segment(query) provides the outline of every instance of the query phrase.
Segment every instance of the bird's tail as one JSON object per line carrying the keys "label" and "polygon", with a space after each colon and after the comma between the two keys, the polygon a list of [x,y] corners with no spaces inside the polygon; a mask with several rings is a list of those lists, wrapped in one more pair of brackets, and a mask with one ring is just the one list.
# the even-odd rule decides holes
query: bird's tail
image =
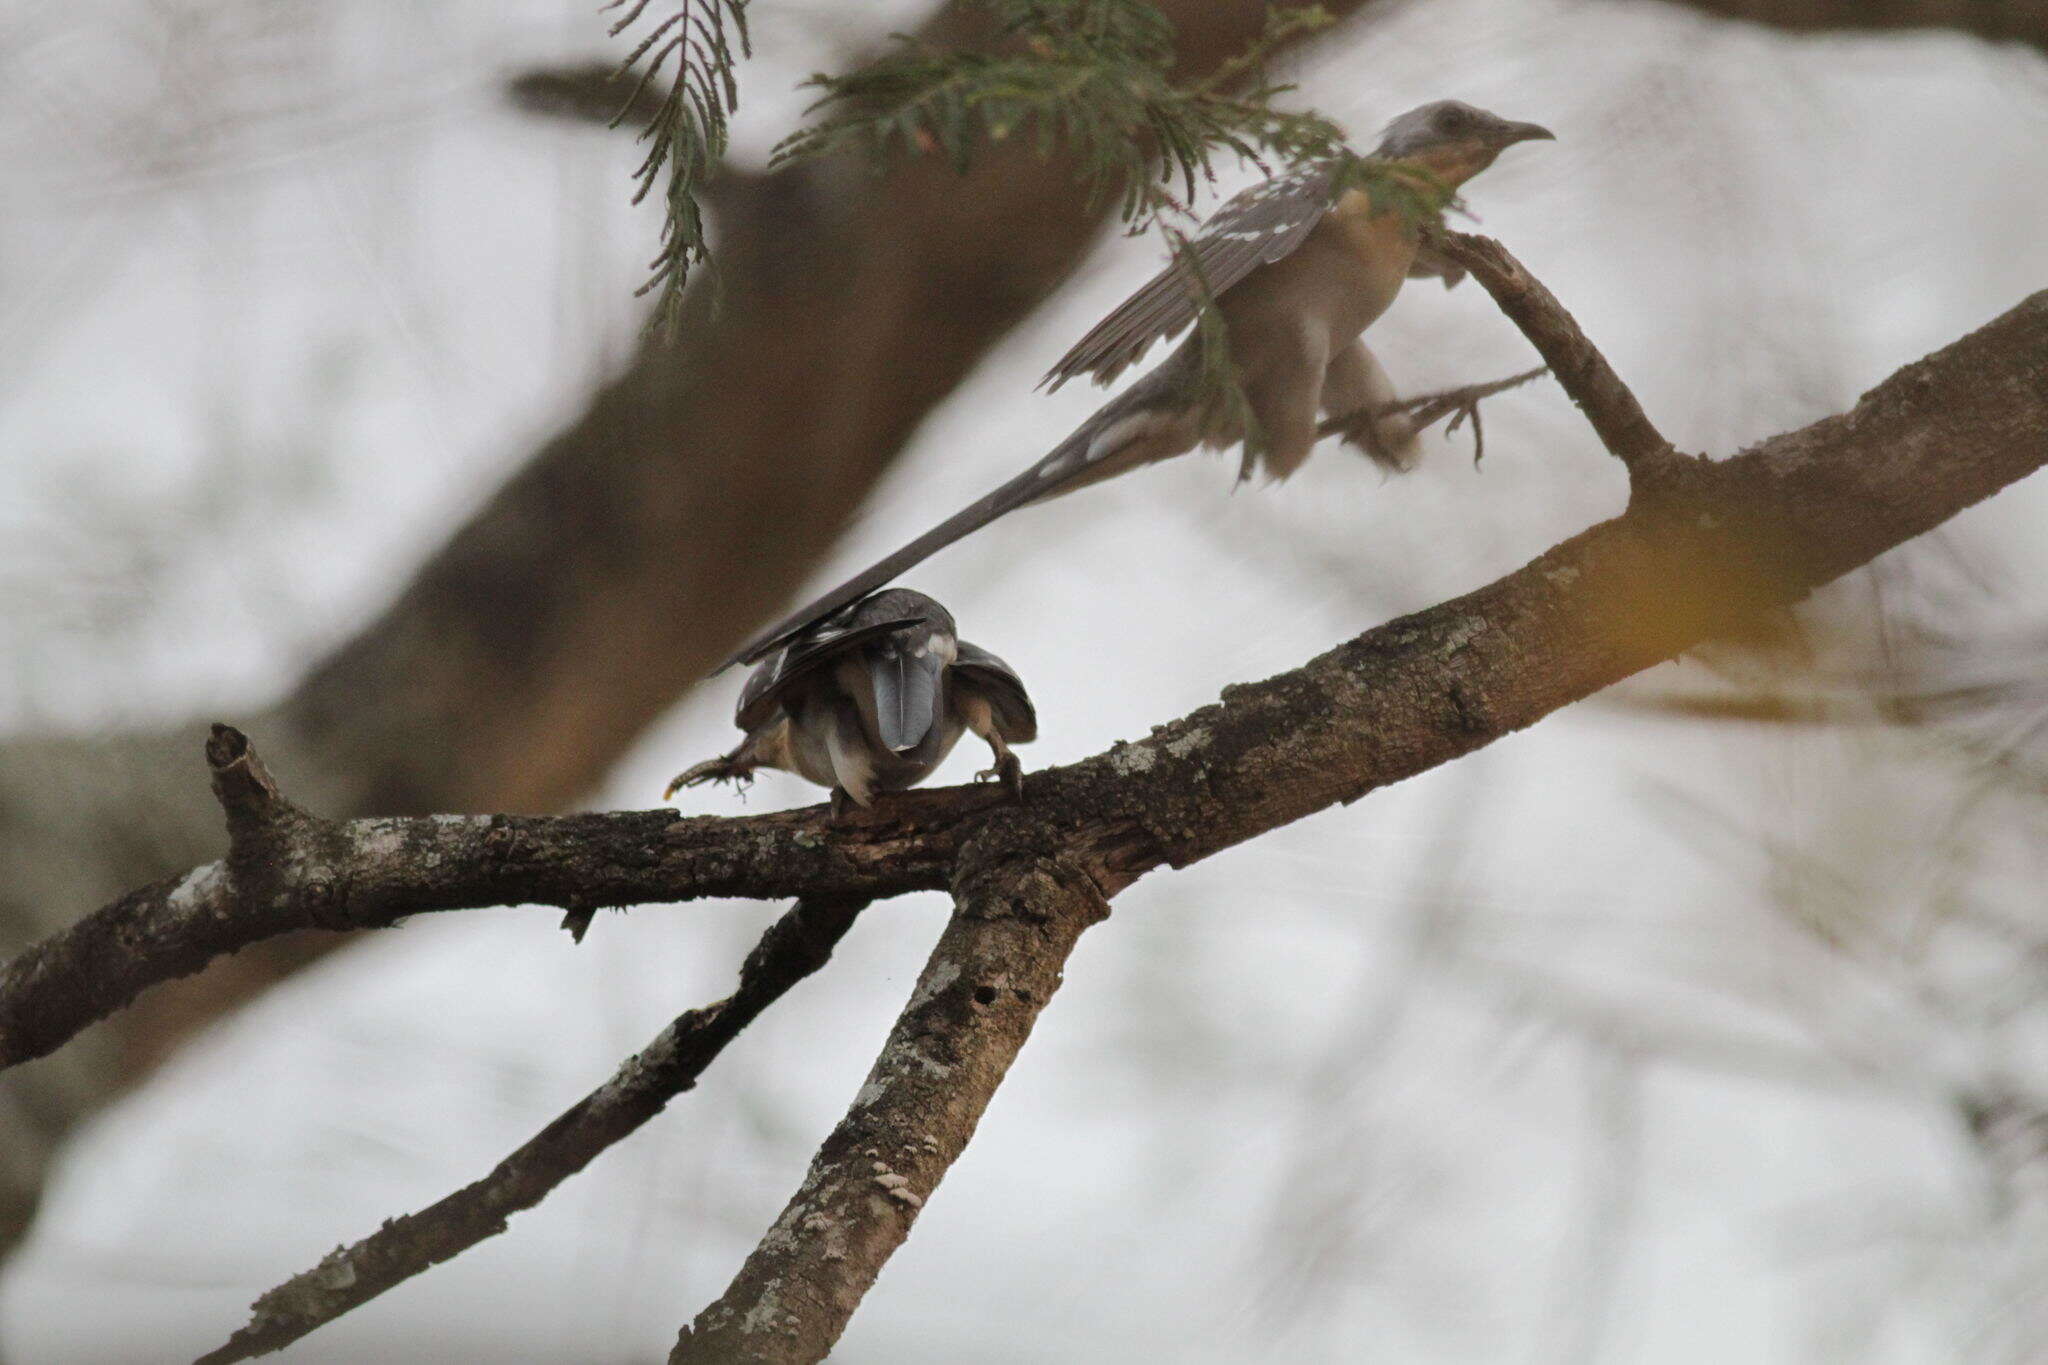
{"label": "bird's tail", "polygon": [[755,636],[715,669],[714,674],[736,664],[752,664],[815,622],[881,588],[928,557],[1013,510],[1103,477],[1107,466],[1145,440],[1152,422],[1177,410],[1165,365],[1101,407],[1055,448],[1029,468],[886,557]]}

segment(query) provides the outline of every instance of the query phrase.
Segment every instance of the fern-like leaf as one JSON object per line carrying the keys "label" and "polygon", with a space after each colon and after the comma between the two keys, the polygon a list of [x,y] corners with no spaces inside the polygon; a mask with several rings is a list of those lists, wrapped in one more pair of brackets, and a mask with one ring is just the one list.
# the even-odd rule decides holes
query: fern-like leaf
{"label": "fern-like leaf", "polygon": [[[632,107],[643,89],[670,67],[669,92],[640,136],[649,144],[647,155],[634,172],[636,204],[645,200],[667,172],[664,194],[666,211],[659,249],[637,294],[660,293],[651,323],[672,334],[679,315],[684,286],[693,267],[708,260],[708,246],[698,193],[727,150],[730,118],[739,102],[735,70],[739,58],[752,55],[745,14],[749,0],[682,0],[679,6],[646,31],[621,65],[622,72],[640,67],[638,80],[621,110]],[[641,22],[653,0],[611,0],[603,9],[625,11],[609,30],[614,37]]]}

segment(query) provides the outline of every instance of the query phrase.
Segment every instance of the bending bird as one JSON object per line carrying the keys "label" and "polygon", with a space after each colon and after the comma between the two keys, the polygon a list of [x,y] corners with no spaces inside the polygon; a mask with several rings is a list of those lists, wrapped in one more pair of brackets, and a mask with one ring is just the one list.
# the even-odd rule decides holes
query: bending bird
{"label": "bending bird", "polygon": [[[1109,383],[1159,341],[1196,322],[1206,292],[1220,314],[1245,403],[1220,402],[1203,377],[1202,336],[1193,332],[1166,360],[1105,404],[1035,465],[894,553],[750,640],[719,668],[757,661],[842,606],[873,591],[928,556],[1012,510],[1193,449],[1244,443],[1241,479],[1258,470],[1279,481],[1302,465],[1316,442],[1319,413],[1344,421],[1343,438],[1386,468],[1402,472],[1415,461],[1419,426],[1413,417],[1375,415],[1395,399],[1394,386],[1360,335],[1389,308],[1406,278],[1435,275],[1454,285],[1459,272],[1421,249],[1418,215],[1406,205],[1378,201],[1348,173],[1357,159],[1347,152],[1306,162],[1245,190],[1222,205],[1175,260],[1093,327],[1041,381],[1053,389],[1078,375]],[[1416,181],[1451,193],[1517,142],[1555,137],[1540,125],[1510,121],[1453,99],[1424,105],[1391,121],[1372,157],[1421,173]]]}
{"label": "bending bird", "polygon": [[1018,674],[998,656],[958,638],[954,619],[941,604],[924,594],[901,588],[884,591],[841,608],[795,633],[754,670],[741,692],[734,720],[747,735],[733,751],[683,771],[666,787],[664,801],[681,788],[708,782],[748,781],[760,766],[790,771],[831,790],[834,818],[845,815],[847,802],[868,808],[876,793],[907,789],[934,771],[965,732],[975,733],[991,746],[996,764],[978,778],[1000,778],[1014,799],[1022,800],[1022,764],[1008,746],[1036,739],[1036,713]]}

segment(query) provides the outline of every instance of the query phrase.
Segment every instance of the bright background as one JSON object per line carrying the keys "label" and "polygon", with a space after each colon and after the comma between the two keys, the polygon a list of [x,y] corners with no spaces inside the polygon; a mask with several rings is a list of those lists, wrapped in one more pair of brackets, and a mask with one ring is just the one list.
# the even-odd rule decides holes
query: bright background
{"label": "bright background", "polygon": [[[2048,485],[2032,480],[1830,590],[1801,614],[1802,647],[1671,665],[1448,767],[1131,890],[1092,934],[983,1125],[834,1357],[851,1362],[1938,1362],[2048,1359],[2047,1038],[2039,673]],[[587,4],[14,0],[0,20],[0,728],[22,732],[257,709],[385,602],[421,557],[630,351],[656,218],[627,206],[631,139],[515,114],[500,91],[516,71],[608,51]],[[1303,96],[1366,139],[1391,114],[1450,94],[1557,130],[1472,184],[1470,207],[1563,298],[1680,446],[1722,453],[1842,408],[1894,368],[1984,322],[2048,279],[2048,65],[1958,36],[1796,40],[1648,3],[1441,0],[1346,30],[1299,65]],[[73,1145],[31,1241],[0,1279],[0,1347],[26,1363],[186,1359],[222,1339],[262,1288],[480,1174],[687,1007],[718,997],[775,906],[712,903],[602,915],[579,948],[534,909],[426,917],[323,963],[209,1033]],[[1044,724],[1030,767],[1081,758],[1382,620],[1480,585],[1623,504],[1624,476],[1547,381],[1492,402],[1483,468],[1460,435],[1396,482],[1332,445],[1284,489],[1232,488],[1233,461],[1188,459],[1005,521],[912,575],[1030,681]],[[502,1236],[307,1339],[284,1360],[653,1361],[731,1275],[850,1100],[943,920],[928,895],[871,910],[829,968],[746,1033],[693,1093]],[[1086,389],[1034,394],[1035,375],[1157,262],[1158,246],[1109,237],[1089,266],[940,409],[815,584],[824,587],[1037,456],[1099,401]],[[757,158],[802,106],[789,87],[923,10],[759,0],[739,141]],[[1687,702],[1744,687],[1813,689],[1824,677],[2011,681],[1992,706],[1937,725],[1703,720]],[[1397,381],[1419,391],[1522,369],[1528,348],[1479,290],[1416,284],[1373,334]],[[731,677],[682,703],[588,803],[643,808],[675,769],[730,744]],[[816,800],[797,779],[768,775],[749,809]],[[686,794],[686,811],[740,810],[715,790]],[[981,765],[966,744],[941,780]]]}

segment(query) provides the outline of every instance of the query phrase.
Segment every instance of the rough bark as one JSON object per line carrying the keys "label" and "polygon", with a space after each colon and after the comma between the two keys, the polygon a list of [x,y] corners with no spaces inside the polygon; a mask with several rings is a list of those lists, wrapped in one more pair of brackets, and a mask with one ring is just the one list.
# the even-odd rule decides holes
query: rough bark
{"label": "rough bark", "polygon": [[1061,980],[1062,967],[1083,931],[1109,914],[1104,891],[1081,866],[1052,859],[985,863],[973,850],[963,863],[954,913],[851,1109],[819,1149],[800,1188],[724,1294],[681,1332],[670,1365],[713,1365],[741,1361],[820,1360],[828,1353],[946,1171],[962,1155],[989,1103]]}
{"label": "rough bark", "polygon": [[[580,925],[598,908],[723,896],[859,898],[948,885],[960,821],[1004,798],[989,788],[942,797],[924,792],[859,825],[824,826],[817,809],[738,818],[678,818],[668,810],[561,816],[428,816],[329,821],[308,814],[284,798],[269,779],[248,780],[259,761],[240,732],[218,725],[206,753],[231,827],[228,857],[138,889],[0,964],[0,1069],[45,1056],[149,988],[201,970],[217,957],[296,930],[346,931],[389,927],[416,913],[525,903],[560,906]],[[934,809],[945,813],[917,821],[917,837],[903,842],[900,821]]]}

